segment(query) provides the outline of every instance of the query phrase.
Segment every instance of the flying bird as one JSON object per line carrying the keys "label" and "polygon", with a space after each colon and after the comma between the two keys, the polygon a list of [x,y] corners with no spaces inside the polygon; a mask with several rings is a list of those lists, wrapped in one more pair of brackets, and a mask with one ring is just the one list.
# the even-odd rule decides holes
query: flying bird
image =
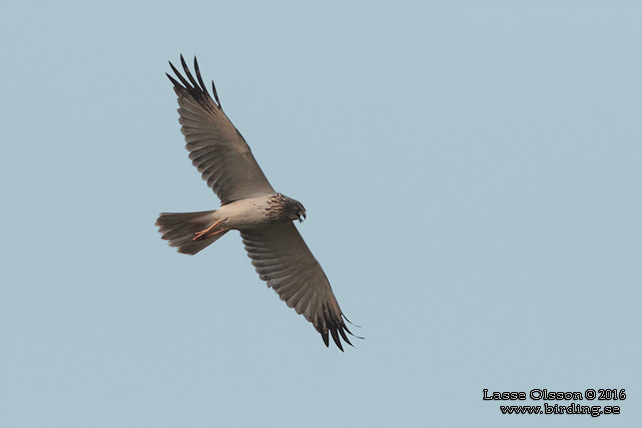
{"label": "flying bird", "polygon": [[185,77],[169,62],[175,77],[167,73],[178,99],[181,130],[185,137],[189,158],[222,203],[218,210],[186,213],[161,213],[156,223],[163,238],[181,253],[194,255],[219,239],[229,231],[234,229],[240,232],[246,250],[261,279],[274,289],[283,301],[310,322],[320,334],[327,348],[330,335],[339,349],[343,351],[341,339],[352,346],[346,333],[352,335],[344,321],[348,321],[342,312],[325,273],[296,228],[293,221],[306,219],[306,210],[301,203],[274,190],[263,173],[244,138],[224,113],[213,80],[212,85],[213,100],[203,82],[196,58],[194,62],[195,79],[181,54],[180,58]]}

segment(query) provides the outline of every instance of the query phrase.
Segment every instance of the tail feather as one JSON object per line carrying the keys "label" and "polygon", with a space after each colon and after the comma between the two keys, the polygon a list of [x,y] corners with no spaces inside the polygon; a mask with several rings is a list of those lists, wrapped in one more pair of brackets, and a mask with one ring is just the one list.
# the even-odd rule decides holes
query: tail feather
{"label": "tail feather", "polygon": [[212,225],[217,219],[215,210],[209,211],[186,213],[161,213],[156,223],[160,233],[163,233],[162,239],[168,240],[170,246],[178,248],[178,252],[192,255],[197,253],[211,244],[224,235],[228,231],[226,230],[205,239],[194,241],[195,234]]}

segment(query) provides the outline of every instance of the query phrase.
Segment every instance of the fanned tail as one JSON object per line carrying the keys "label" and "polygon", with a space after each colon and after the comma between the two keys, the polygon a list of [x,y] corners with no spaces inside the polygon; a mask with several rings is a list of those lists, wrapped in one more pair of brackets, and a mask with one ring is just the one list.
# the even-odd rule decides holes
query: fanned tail
{"label": "fanned tail", "polygon": [[215,228],[203,235],[198,235],[209,228],[217,222],[216,210],[209,211],[186,213],[161,213],[156,223],[160,233],[163,233],[162,239],[169,240],[168,244],[173,247],[177,247],[179,253],[194,255],[214,242],[224,235],[228,230],[221,227],[217,229]]}

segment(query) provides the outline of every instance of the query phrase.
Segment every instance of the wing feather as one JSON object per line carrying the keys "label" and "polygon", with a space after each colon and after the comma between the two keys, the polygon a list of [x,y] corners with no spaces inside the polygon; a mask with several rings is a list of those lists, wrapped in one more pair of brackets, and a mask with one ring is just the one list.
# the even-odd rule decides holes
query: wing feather
{"label": "wing feather", "polygon": [[325,344],[329,347],[329,336],[331,336],[337,347],[343,351],[341,339],[347,344],[352,345],[346,334],[351,334],[344,321],[345,317],[340,308],[327,278],[320,265],[314,257],[293,223],[277,223],[263,228],[240,231],[247,252],[261,279],[267,282],[268,286],[274,289],[282,300],[309,321],[321,335]]}
{"label": "wing feather", "polygon": [[215,99],[213,100],[205,86],[196,59],[194,61],[195,79],[181,54],[181,64],[186,77],[170,62],[170,66],[176,77],[167,74],[178,97],[181,131],[184,135],[193,165],[201,172],[202,177],[218,196],[223,204],[242,199],[274,194],[275,192],[257,163],[247,143],[222,110],[213,82],[212,87]]}

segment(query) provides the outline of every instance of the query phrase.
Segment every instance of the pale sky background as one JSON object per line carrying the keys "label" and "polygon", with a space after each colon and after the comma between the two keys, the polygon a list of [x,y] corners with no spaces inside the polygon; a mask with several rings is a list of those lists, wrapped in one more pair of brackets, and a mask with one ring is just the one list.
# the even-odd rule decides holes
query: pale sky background
{"label": "pale sky background", "polygon": [[[638,1],[216,2],[12,2],[0,1],[0,428],[343,427],[642,427],[642,166],[642,3]],[[189,162],[177,119],[175,96],[164,74],[180,55],[198,56],[205,81],[215,79],[223,107],[245,137],[274,188],[303,202],[309,218],[298,228],[327,273],[344,312],[365,338],[344,352],[326,348],[312,326],[285,305],[256,275],[236,232],[194,257],[180,255],[164,243],[153,225],[159,212],[214,209],[218,201]],[[625,402],[583,401],[584,405],[620,405],[620,416],[501,415],[498,404],[481,400],[484,387],[494,391],[627,389]],[[542,405],[530,399],[516,404]]]}

